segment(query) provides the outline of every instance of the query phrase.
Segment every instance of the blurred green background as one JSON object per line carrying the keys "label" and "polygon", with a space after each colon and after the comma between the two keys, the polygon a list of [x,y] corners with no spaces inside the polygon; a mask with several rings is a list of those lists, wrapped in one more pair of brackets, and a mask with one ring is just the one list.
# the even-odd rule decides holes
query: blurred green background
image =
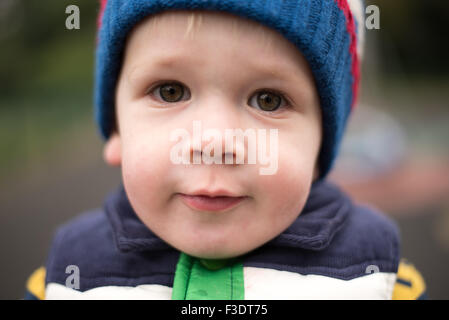
{"label": "blurred green background", "polygon": [[[82,211],[101,206],[104,196],[115,188],[120,179],[120,171],[105,166],[102,160],[102,143],[93,120],[94,57],[98,3],[92,0],[0,0],[0,248],[2,260],[0,299],[17,299],[23,297],[26,279],[34,269],[44,264],[55,228]],[[348,137],[332,178],[357,199],[379,207],[397,221],[401,229],[403,241],[403,255],[413,262],[422,273],[427,283],[429,296],[436,299],[449,299],[449,278],[446,273],[449,268],[449,107],[449,27],[449,2],[438,0],[377,0],[366,2],[380,7],[380,30],[367,30],[360,103],[348,131]],[[81,14],[81,30],[66,30],[66,6],[78,4]],[[367,136],[362,142],[369,150],[361,148],[353,137],[362,137],[368,130],[359,123],[373,125],[373,119],[385,119],[378,114],[386,115],[385,127],[373,127],[374,137]],[[372,148],[378,136],[385,136],[388,142]],[[347,169],[357,167],[361,169],[357,173]]]}
{"label": "blurred green background", "polygon": [[[96,21],[97,1],[40,1],[2,0],[0,6],[0,39],[1,43],[0,58],[0,113],[0,133],[2,138],[0,148],[0,176],[6,175],[12,171],[23,168],[25,162],[46,154],[53,145],[65,140],[65,136],[90,117],[92,104],[92,92]],[[72,3],[77,3],[82,13],[81,30],[66,30],[65,25],[66,16],[65,7]]]}

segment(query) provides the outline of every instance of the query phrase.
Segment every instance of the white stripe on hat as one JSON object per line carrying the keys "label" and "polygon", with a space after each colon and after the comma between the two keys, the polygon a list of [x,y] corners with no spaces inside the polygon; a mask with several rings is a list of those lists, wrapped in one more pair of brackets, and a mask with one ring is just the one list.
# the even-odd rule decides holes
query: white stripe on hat
{"label": "white stripe on hat", "polygon": [[363,0],[347,0],[349,6],[351,10],[353,16],[356,21],[357,25],[357,52],[360,60],[363,56],[364,41],[365,39],[365,11],[364,4]]}

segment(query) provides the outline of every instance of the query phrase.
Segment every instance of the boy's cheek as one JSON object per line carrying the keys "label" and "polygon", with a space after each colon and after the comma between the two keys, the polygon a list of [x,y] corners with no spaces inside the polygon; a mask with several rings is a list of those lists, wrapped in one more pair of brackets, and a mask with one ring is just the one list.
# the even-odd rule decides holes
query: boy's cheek
{"label": "boy's cheek", "polygon": [[310,183],[312,179],[312,174],[309,169],[309,165],[298,155],[280,153],[279,158],[279,166],[276,174],[269,176],[260,176],[258,185],[257,185],[259,200],[263,199],[264,201],[276,204],[277,208],[285,207],[289,211],[287,208],[300,208],[309,194]]}
{"label": "boy's cheek", "polygon": [[122,170],[123,182],[128,193],[133,193],[129,196],[135,195],[135,199],[141,199],[146,203],[152,203],[156,205],[163,202],[165,198],[169,197],[172,191],[170,186],[171,176],[169,153],[169,149],[166,142],[160,141],[154,137],[149,136],[145,139],[135,139],[123,145]]}
{"label": "boy's cheek", "polygon": [[259,193],[270,198],[270,201],[277,203],[279,207],[285,206],[291,209],[295,208],[301,210],[308,196],[313,178],[313,174],[315,154],[313,149],[301,148],[297,145],[291,145],[286,143],[280,145],[278,163],[278,169],[275,175],[265,177],[261,176],[262,188]]}

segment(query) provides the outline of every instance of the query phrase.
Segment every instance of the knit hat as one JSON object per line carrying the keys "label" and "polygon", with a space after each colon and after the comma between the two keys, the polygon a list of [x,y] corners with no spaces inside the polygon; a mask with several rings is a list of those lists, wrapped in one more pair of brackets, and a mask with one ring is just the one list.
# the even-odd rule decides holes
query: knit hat
{"label": "knit hat", "polygon": [[356,102],[359,83],[359,63],[361,55],[364,29],[363,0],[101,0],[101,6],[98,21],[99,31],[97,41],[95,93],[95,116],[102,135],[106,140],[114,129],[115,89],[121,67],[126,37],[133,27],[147,16],[167,10],[190,9],[223,11],[254,20],[276,30],[295,45],[302,53],[310,65],[320,97],[323,118],[323,137],[319,157],[320,178],[324,178],[332,166],[336,156],[348,117]]}

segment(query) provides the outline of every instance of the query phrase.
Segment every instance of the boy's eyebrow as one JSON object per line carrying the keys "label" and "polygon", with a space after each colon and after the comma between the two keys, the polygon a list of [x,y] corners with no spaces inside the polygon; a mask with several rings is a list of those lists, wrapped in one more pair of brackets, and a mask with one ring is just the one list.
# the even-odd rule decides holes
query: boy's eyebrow
{"label": "boy's eyebrow", "polygon": [[153,63],[158,66],[167,67],[173,66],[174,65],[178,63],[182,60],[182,56],[176,55],[172,55],[170,56],[162,57],[154,60],[156,61]]}
{"label": "boy's eyebrow", "polygon": [[130,66],[130,71],[128,73],[127,77],[129,82],[134,82],[135,77],[136,78],[138,79],[146,73],[148,69],[151,70],[154,66],[159,67],[167,68],[172,67],[178,63],[180,63],[179,62],[181,58],[180,57],[176,55],[172,55],[172,56],[165,57],[152,59],[151,68],[147,67],[147,63],[141,64],[136,64],[131,67]]}
{"label": "boy's eyebrow", "polygon": [[[250,62],[245,65],[250,68],[259,74],[267,76],[271,76],[285,81],[304,81],[303,77],[298,75],[305,73],[292,70],[284,64],[280,63],[263,63],[257,62],[253,59],[250,59]],[[177,64],[181,64],[185,63],[185,59],[183,59],[184,55],[178,55],[174,55],[166,56],[162,57],[154,58],[152,62],[153,66],[165,68],[170,68],[176,66]],[[137,72],[137,77],[140,73],[139,70],[144,70],[147,68],[142,68],[141,65],[136,65],[132,67],[128,75],[129,80],[134,79]],[[142,73],[146,73],[145,71]]]}

